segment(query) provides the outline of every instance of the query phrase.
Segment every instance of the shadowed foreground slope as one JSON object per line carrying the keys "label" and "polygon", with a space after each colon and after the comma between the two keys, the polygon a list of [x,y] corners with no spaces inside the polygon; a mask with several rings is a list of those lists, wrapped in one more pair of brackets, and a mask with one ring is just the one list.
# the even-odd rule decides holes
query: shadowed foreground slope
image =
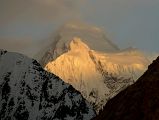
{"label": "shadowed foreground slope", "polygon": [[102,112],[100,112],[99,116],[98,116],[93,120],[159,120],[159,56],[148,68],[148,69],[144,74],[144,75],[140,77],[136,83],[128,87],[128,88],[121,92],[107,103]]}
{"label": "shadowed foreground slope", "polygon": [[53,74],[46,72],[40,65],[38,62],[25,56],[20,54],[8,52],[6,51],[0,50],[0,120],[89,120],[95,116],[95,113],[92,107],[81,95],[80,92],[76,91],[72,86],[64,82],[58,77]]}

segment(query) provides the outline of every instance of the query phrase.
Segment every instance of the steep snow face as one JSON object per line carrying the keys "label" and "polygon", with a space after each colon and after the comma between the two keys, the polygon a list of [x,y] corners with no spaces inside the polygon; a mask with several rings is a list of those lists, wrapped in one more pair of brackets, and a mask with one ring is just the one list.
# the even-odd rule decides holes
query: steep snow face
{"label": "steep snow face", "polygon": [[0,119],[3,120],[9,119],[24,120],[89,120],[95,116],[95,113],[92,106],[81,96],[81,94],[68,84],[64,83],[61,79],[54,75],[43,70],[39,63],[32,59],[27,58],[27,57],[20,54],[14,53],[9,52],[1,50],[0,53]]}
{"label": "steep snow face", "polygon": [[[94,49],[98,51],[109,52],[114,52],[119,50],[120,49],[107,38],[102,30],[96,27],[93,27],[89,25],[82,23],[76,22],[72,22],[74,23],[70,23],[66,24],[58,31],[56,36],[55,39],[53,37],[53,44],[48,48],[50,48],[45,54],[41,60],[40,62],[43,66],[47,64],[50,61],[56,59],[56,58],[69,50],[69,45],[71,41],[74,37],[78,37],[82,39],[91,49]],[[40,52],[39,54],[41,54]]]}
{"label": "steep snow face", "polygon": [[65,53],[58,57],[54,60],[51,61],[46,64],[45,69],[50,72],[54,73],[59,76],[66,82],[72,84],[76,89],[80,91],[85,98],[93,105],[97,112],[101,109],[103,105],[105,105],[106,101],[118,93],[118,92],[134,82],[143,72],[146,68],[149,62],[148,62],[142,54],[136,52],[130,51],[125,51],[109,53],[97,52],[89,48],[86,43],[85,43],[78,37],[74,37],[72,41],[70,43],[68,47],[69,48],[68,52]]}

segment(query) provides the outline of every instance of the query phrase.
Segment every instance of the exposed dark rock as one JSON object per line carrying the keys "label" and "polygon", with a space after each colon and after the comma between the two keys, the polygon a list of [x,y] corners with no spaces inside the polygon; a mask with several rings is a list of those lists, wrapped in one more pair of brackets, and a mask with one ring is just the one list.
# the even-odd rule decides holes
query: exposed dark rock
{"label": "exposed dark rock", "polygon": [[128,87],[117,95],[112,99],[108,101],[102,112],[101,110],[100,113],[94,120],[159,120],[159,58],[158,56],[157,60],[153,61],[153,63],[149,66],[147,71],[138,79],[136,83]]}

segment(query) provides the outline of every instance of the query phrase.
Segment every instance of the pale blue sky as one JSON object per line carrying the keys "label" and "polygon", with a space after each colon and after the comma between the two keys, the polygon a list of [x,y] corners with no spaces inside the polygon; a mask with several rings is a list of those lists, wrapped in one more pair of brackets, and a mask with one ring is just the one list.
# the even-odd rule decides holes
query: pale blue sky
{"label": "pale blue sky", "polygon": [[47,2],[45,5],[43,0],[39,0],[37,4],[37,0],[28,0],[28,2],[21,0],[8,0],[6,3],[6,0],[0,0],[0,43],[5,42],[5,38],[7,41],[17,39],[22,42],[25,40],[29,39],[37,41],[43,39],[48,38],[48,36],[52,34],[58,27],[60,25],[66,20],[75,18],[95,25],[100,27],[105,30],[109,37],[114,42],[121,48],[125,48],[131,46],[136,47],[144,51],[159,53],[159,0],[82,0],[82,2],[73,0],[46,0]]}

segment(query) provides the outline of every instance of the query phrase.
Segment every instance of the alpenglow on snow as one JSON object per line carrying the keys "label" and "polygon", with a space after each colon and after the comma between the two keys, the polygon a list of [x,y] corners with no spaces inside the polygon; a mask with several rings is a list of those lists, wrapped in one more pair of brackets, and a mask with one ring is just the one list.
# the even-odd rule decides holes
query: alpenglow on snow
{"label": "alpenglow on snow", "polygon": [[67,24],[59,30],[56,37],[52,39],[52,44],[48,47],[49,49],[41,59],[41,63],[46,70],[53,73],[61,78],[66,82],[70,84],[75,88],[81,92],[85,99],[87,99],[94,107],[97,112],[106,104],[107,100],[111,98],[125,88],[133,83],[146,69],[149,62],[140,51],[132,48],[121,50],[113,43],[107,39],[102,30],[96,27],[89,26],[80,24],[72,24]]}

